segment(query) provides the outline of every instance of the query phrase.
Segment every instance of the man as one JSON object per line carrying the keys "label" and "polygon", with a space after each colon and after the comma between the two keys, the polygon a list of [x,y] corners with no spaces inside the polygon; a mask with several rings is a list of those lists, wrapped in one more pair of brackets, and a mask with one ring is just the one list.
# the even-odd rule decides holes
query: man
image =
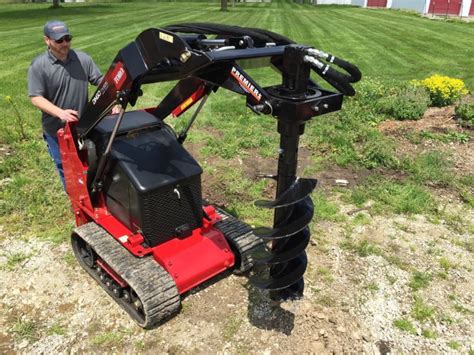
{"label": "man", "polygon": [[60,21],[48,21],[44,27],[44,40],[48,48],[44,53],[36,57],[32,62],[28,71],[28,93],[33,105],[42,110],[42,117],[43,137],[48,147],[48,151],[55,163],[62,182],[65,188],[64,176],[56,133],[61,128],[65,126],[65,122],[77,121],[88,102],[88,83],[98,86],[102,78],[102,74],[89,55],[83,52],[72,50],[71,45],[72,37],[66,24]]}

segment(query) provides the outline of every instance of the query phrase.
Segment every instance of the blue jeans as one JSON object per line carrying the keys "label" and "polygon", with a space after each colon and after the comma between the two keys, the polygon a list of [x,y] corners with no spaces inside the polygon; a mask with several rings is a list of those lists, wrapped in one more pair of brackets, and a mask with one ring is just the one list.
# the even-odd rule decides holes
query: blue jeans
{"label": "blue jeans", "polygon": [[60,154],[59,145],[57,137],[51,136],[52,135],[43,134],[43,137],[47,145],[48,149],[48,151],[56,166],[57,171],[59,176],[60,176],[63,187],[66,191],[65,183],[63,167]]}

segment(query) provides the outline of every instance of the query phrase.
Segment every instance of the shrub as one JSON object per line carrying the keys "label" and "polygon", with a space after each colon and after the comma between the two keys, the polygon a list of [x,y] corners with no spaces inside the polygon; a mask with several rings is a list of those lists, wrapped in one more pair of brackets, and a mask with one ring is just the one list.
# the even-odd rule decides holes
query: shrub
{"label": "shrub", "polygon": [[416,334],[416,329],[412,323],[408,320],[403,318],[398,319],[394,320],[393,325],[397,328],[401,330],[405,331],[412,334]]}
{"label": "shrub", "polygon": [[399,167],[400,163],[395,155],[395,151],[394,147],[391,142],[380,137],[378,132],[375,132],[375,134],[371,134],[365,143],[362,148],[359,156],[359,160],[362,164],[362,165],[368,169],[371,169],[383,167],[391,169],[396,169]]}
{"label": "shrub", "polygon": [[432,281],[432,277],[430,274],[422,272],[416,271],[412,274],[412,278],[408,285],[409,287],[413,289],[413,291],[416,291],[420,289],[428,287],[429,283]]}
{"label": "shrub", "polygon": [[374,78],[364,78],[358,85],[357,83],[356,90],[357,94],[356,99],[363,104],[373,104],[377,100],[383,97],[386,92],[386,88],[383,83],[379,80]]}
{"label": "shrub", "polygon": [[474,128],[474,103],[460,103],[455,109],[456,118],[458,119],[461,125],[470,128]]}
{"label": "shrub", "polygon": [[420,81],[414,80],[413,83],[418,86],[426,88],[429,93],[431,99],[432,105],[440,107],[449,105],[453,103],[464,95],[468,94],[469,91],[462,80],[436,74]]}
{"label": "shrub", "polygon": [[418,119],[422,117],[424,113],[430,105],[430,98],[427,92],[422,88],[411,85],[394,86],[388,91],[386,96],[380,99],[376,104],[377,110],[380,112],[398,120],[413,119]]}

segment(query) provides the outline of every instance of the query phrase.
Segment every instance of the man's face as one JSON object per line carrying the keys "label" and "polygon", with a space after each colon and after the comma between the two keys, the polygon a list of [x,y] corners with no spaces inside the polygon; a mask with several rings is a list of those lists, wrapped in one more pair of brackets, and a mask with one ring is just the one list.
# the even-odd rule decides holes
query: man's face
{"label": "man's face", "polygon": [[69,51],[70,50],[72,37],[67,35],[58,40],[54,40],[50,38],[45,36],[44,38],[45,42],[48,46],[53,52],[62,56],[67,56],[67,55]]}

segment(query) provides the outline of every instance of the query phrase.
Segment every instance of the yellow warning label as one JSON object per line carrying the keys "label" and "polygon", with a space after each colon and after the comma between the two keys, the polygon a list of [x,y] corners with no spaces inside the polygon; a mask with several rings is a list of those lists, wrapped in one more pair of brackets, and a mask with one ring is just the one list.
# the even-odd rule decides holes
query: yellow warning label
{"label": "yellow warning label", "polygon": [[159,33],[159,38],[170,43],[173,43],[173,36],[167,34],[162,32]]}
{"label": "yellow warning label", "polygon": [[193,98],[191,97],[189,98],[182,104],[181,104],[180,108],[181,110],[185,110],[189,105],[193,103]]}

